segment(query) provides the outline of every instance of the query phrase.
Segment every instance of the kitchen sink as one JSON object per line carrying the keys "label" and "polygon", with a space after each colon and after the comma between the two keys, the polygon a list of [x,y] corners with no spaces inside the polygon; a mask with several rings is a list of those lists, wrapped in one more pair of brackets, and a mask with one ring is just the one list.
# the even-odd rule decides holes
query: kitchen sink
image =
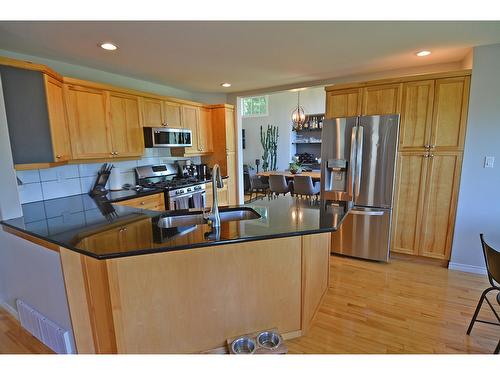
{"label": "kitchen sink", "polygon": [[[161,228],[169,228],[180,227],[203,224],[207,224],[207,219],[204,218],[203,213],[199,212],[186,214],[168,214],[162,217],[158,221],[158,226]],[[245,206],[244,208],[219,208],[219,211],[221,222],[249,220],[259,219],[261,216],[254,210]]]}

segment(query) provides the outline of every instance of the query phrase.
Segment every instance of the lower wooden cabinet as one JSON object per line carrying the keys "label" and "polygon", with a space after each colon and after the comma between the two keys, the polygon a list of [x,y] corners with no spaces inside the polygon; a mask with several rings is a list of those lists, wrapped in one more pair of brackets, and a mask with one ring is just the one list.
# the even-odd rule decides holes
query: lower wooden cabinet
{"label": "lower wooden cabinet", "polygon": [[396,180],[396,184],[391,251],[413,255],[418,255],[445,260],[449,259],[451,249],[455,218],[457,198],[462,160],[462,152],[436,152],[432,153],[412,152],[405,152],[399,154]]}
{"label": "lower wooden cabinet", "polygon": [[114,203],[113,204],[149,210],[153,210],[164,211],[166,210],[165,206],[164,193],[160,193],[126,200]]}
{"label": "lower wooden cabinet", "polygon": [[[227,206],[229,203],[229,198],[228,193],[229,189],[228,184],[228,179],[224,179],[224,185],[222,188],[218,189],[218,198],[219,206]],[[207,183],[206,184],[206,196],[205,203],[206,201],[205,207],[210,207],[212,206],[213,198],[213,186],[211,182]]]}

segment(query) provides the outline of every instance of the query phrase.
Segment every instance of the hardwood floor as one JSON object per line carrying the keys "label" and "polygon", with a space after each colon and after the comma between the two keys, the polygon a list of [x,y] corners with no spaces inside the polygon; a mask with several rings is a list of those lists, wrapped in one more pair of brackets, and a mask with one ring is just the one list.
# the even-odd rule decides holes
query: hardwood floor
{"label": "hardwood floor", "polygon": [[[307,335],[287,342],[290,353],[492,353],[500,339],[500,327],[476,323],[470,337],[465,334],[481,292],[488,286],[486,276],[477,275],[450,270],[434,265],[424,264],[403,260],[391,260],[391,264],[384,264],[331,256],[330,288],[325,296],[311,328]],[[494,315],[485,304],[480,314],[483,319],[495,321]]]}
{"label": "hardwood floor", "polygon": [[0,308],[0,354],[53,354],[53,351],[47,347],[20,326],[17,320],[4,310]]}
{"label": "hardwood floor", "polygon": [[[432,264],[426,264],[405,260],[392,260],[389,265],[340,257],[331,257],[331,272],[330,287],[325,296],[308,335],[287,342],[290,353],[492,353],[500,338],[500,327],[476,323],[470,337],[465,333],[481,292],[488,284],[485,276],[452,271]],[[7,313],[0,309],[0,353],[51,353],[51,351],[28,333]],[[479,318],[495,321],[492,312],[484,305]]]}

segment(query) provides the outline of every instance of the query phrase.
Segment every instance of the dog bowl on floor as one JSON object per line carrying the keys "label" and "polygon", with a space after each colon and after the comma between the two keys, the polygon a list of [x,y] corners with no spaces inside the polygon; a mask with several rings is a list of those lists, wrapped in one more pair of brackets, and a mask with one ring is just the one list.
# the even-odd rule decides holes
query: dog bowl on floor
{"label": "dog bowl on floor", "polygon": [[232,342],[231,347],[232,352],[236,354],[252,354],[255,352],[256,348],[256,344],[254,340],[248,337],[244,336],[236,339]]}
{"label": "dog bowl on floor", "polygon": [[257,337],[257,343],[262,347],[271,350],[278,348],[281,343],[281,339],[280,335],[275,332],[271,331],[266,331],[259,333]]}

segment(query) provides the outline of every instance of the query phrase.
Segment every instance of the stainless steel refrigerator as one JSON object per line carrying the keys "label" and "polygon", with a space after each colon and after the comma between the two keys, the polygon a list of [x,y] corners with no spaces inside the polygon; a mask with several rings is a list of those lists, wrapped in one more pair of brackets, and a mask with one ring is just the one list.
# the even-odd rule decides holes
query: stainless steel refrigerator
{"label": "stainless steel refrigerator", "polygon": [[341,201],[349,203],[350,211],[339,230],[332,234],[332,252],[362,258],[388,262],[395,172],[399,127],[399,115],[349,117],[326,120],[323,124],[321,154],[321,197],[323,204],[334,204]]}

